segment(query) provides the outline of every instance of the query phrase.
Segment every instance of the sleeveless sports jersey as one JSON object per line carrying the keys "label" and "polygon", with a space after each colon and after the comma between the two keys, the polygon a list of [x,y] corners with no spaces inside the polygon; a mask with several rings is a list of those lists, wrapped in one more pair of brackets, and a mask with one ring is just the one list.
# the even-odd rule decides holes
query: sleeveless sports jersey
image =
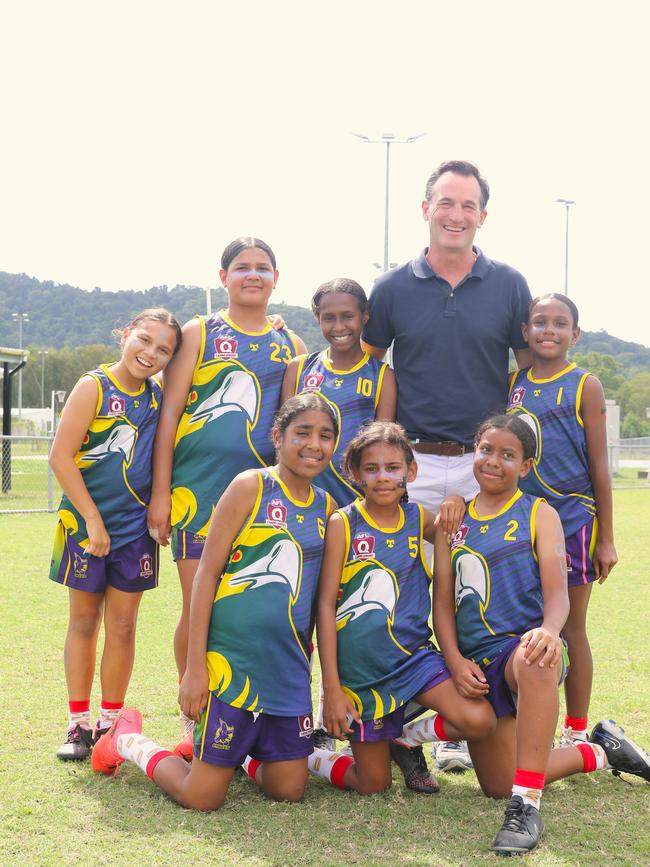
{"label": "sleeveless sports jersey", "polygon": [[426,662],[423,670],[422,657],[436,657],[431,677],[440,669],[439,655],[432,653],[428,620],[431,609],[431,576],[422,555],[423,511],[416,503],[401,505],[399,523],[394,529],[378,528],[359,500],[338,511],[344,521],[346,536],[346,553],[336,610],[338,667],[341,685],[364,720],[377,719],[390,713],[411,699],[430,679]]}
{"label": "sleeveless sports jersey", "polygon": [[335,450],[328,467],[313,482],[332,495],[338,506],[342,507],[358,498],[359,493],[345,478],[342,468],[343,458],[346,447],[362,425],[374,419],[382,385],[386,364],[367,354],[355,367],[347,371],[338,371],[332,367],[326,350],[301,357],[296,378],[296,394],[303,392],[319,392],[334,408],[338,418],[340,431]]}
{"label": "sleeveless sports jersey", "polygon": [[285,330],[277,331],[268,326],[262,333],[250,333],[239,329],[222,310],[207,317],[198,317],[201,325],[201,345],[186,406],[177,428],[172,475],[172,526],[206,536],[214,506],[227,486],[240,471],[273,464],[274,452],[270,431],[274,415],[279,406],[281,387],[286,366],[296,354],[293,336]]}
{"label": "sleeveless sports jersey", "polygon": [[210,687],[223,702],[245,710],[281,716],[305,715],[311,712],[310,671],[310,642],[314,619],[314,606],[323,550],[325,528],[330,500],[329,495],[317,488],[312,488],[307,503],[295,501],[272,469],[259,470],[259,492],[250,516],[234,543],[214,600],[207,645],[207,665],[210,677]]}
{"label": "sleeveless sports jersey", "polygon": [[[142,536],[147,530],[146,511],[150,495],[152,474],[152,448],[160,410],[161,387],[154,379],[148,379],[137,392],[126,391],[109,371],[104,365],[87,374],[96,381],[99,392],[95,417],[74,460],[82,475],[85,486],[99,510],[114,550]],[[64,492],[58,511],[58,518],[82,547],[87,543],[87,531],[85,522]]]}
{"label": "sleeveless sports jersey", "polygon": [[534,496],[544,497],[559,512],[565,536],[569,537],[590,521],[596,513],[594,497],[589,470],[584,425],[579,411],[583,385],[589,373],[571,364],[562,371],[549,379],[536,380],[532,377],[530,368],[518,371],[511,382],[508,412],[518,415],[529,424],[535,433],[537,441],[537,451],[533,467],[526,478],[520,481],[521,489]]}
{"label": "sleeveless sports jersey", "polygon": [[455,589],[456,624],[458,645],[462,655],[484,665],[494,657],[507,636],[518,636],[543,622],[543,596],[538,563],[534,549],[536,512],[541,499],[518,491],[497,515],[477,517],[475,510],[475,499],[470,502],[463,520],[452,541],[451,552]]}

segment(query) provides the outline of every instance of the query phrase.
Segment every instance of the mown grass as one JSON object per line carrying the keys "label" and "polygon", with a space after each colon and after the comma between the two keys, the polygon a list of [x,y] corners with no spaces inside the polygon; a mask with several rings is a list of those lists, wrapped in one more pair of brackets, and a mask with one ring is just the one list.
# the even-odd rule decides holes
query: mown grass
{"label": "mown grass", "polygon": [[[0,863],[5,864],[247,864],[464,865],[495,861],[488,848],[502,819],[503,804],[489,801],[480,794],[474,775],[444,776],[442,794],[430,797],[415,796],[397,779],[388,794],[367,798],[334,790],[320,781],[311,779],[304,802],[296,806],[267,802],[247,779],[236,778],[225,808],[213,815],[195,814],[178,807],[161,794],[137,768],[125,764],[116,780],[94,776],[88,767],[61,763],[53,756],[65,731],[66,697],[61,658],[67,617],[66,590],[46,580],[54,518],[47,515],[0,516],[1,609],[0,658],[0,714],[3,736],[0,740]],[[647,621],[650,598],[650,552],[647,545],[650,499],[647,491],[620,491],[615,494],[618,551],[622,560],[607,583],[594,589],[589,625],[597,668],[591,718],[615,717],[646,748],[650,746],[650,656]],[[542,807],[546,828],[542,844],[527,862],[536,865],[571,865],[650,864],[650,786],[635,779],[630,786],[606,773],[577,777],[549,786]],[[145,731],[167,746],[175,743],[178,732],[175,673],[171,640],[180,598],[173,568],[165,552],[160,588],[144,596],[138,631],[138,654],[128,700],[143,710]],[[93,695],[93,709],[99,700],[98,686]]]}

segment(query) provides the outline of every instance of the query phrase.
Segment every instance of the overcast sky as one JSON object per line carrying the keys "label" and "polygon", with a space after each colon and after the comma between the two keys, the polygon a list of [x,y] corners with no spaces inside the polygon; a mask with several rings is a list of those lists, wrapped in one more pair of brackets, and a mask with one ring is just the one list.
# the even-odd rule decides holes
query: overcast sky
{"label": "overcast sky", "polygon": [[391,261],[411,259],[428,242],[420,206],[427,174],[444,158],[474,159],[492,186],[492,198],[477,242],[489,256],[512,264],[525,274],[534,293],[563,289],[565,211],[554,199],[571,198],[569,292],[579,306],[583,326],[650,345],[650,284],[642,254],[648,239],[650,201],[647,44],[650,15],[644,2],[587,0],[445,3],[350,0],[321,3],[250,0],[246,3],[140,0],[29,2],[3,3],[0,24],[1,119],[0,269],[93,289],[145,289],[157,284],[218,285],[218,263],[223,246],[239,234],[258,234],[275,248],[281,275],[275,298],[305,305],[320,282],[336,276],[353,276],[369,290],[383,256],[384,146],[364,144],[349,133],[408,135],[427,132],[418,142],[391,148]]}

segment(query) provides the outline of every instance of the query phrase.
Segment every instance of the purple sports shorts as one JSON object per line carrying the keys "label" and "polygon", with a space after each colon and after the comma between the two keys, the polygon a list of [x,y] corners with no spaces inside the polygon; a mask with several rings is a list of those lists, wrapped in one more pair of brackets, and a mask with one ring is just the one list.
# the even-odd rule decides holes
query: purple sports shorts
{"label": "purple sports shorts", "polygon": [[187,559],[190,560],[199,560],[203,552],[206,538],[205,536],[173,528],[171,536],[171,545],[172,557],[174,561]]}
{"label": "purple sports shorts", "polygon": [[593,549],[597,538],[597,525],[594,517],[589,522],[565,540],[568,566],[568,586],[573,587],[591,583],[597,579],[592,558]]}

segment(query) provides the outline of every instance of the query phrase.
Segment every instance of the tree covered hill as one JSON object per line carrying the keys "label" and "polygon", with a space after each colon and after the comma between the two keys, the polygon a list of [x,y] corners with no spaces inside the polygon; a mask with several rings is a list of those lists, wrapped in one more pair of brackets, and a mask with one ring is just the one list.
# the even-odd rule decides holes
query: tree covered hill
{"label": "tree covered hill", "polygon": [[[50,281],[41,282],[24,274],[19,275],[0,272],[0,346],[18,346],[18,325],[12,318],[12,313],[26,313],[30,319],[23,327],[23,346],[61,349],[93,344],[111,344],[115,342],[111,333],[113,329],[127,324],[136,313],[147,307],[166,307],[183,323],[206,308],[205,289],[195,286],[155,286],[143,292],[130,290],[109,293],[96,287],[91,293],[66,284],[60,284]],[[291,329],[302,337],[310,349],[322,348],[324,344],[320,330],[310,311],[302,307],[282,304],[269,306],[271,312],[279,311]],[[211,289],[212,309],[218,309],[226,305],[226,294],[222,287]]]}

